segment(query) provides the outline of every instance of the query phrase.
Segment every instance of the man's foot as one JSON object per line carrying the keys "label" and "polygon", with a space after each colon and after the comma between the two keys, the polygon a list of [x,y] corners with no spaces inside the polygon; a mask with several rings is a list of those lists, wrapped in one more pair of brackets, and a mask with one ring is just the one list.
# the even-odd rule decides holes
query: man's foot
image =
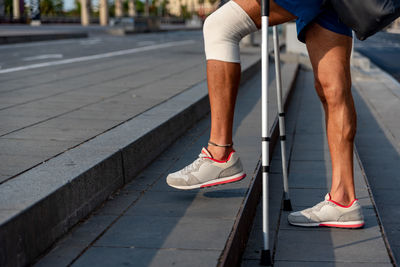
{"label": "man's foot", "polygon": [[301,211],[293,212],[288,215],[288,222],[293,225],[300,226],[310,227],[317,226],[323,226],[345,228],[360,228],[364,226],[364,221],[362,213],[362,209],[357,199],[353,200],[348,206],[344,206],[331,200],[330,194],[325,195],[325,200],[319,203],[313,207]]}
{"label": "man's foot", "polygon": [[179,171],[169,174],[166,180],[167,184],[178,189],[191,189],[208,187],[216,185],[234,182],[238,181],[244,178],[247,175],[243,172],[243,168],[240,160],[235,151],[232,151],[229,155],[226,161],[221,161],[214,159],[206,148],[203,148],[198,158],[191,164]]}

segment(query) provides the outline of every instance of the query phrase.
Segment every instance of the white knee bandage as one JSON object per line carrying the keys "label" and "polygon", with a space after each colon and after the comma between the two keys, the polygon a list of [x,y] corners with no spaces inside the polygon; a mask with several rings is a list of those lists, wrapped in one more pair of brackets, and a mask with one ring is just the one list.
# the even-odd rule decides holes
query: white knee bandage
{"label": "white knee bandage", "polygon": [[257,31],[256,25],[248,15],[238,4],[231,0],[206,18],[203,28],[203,32],[205,45],[206,60],[213,59],[228,62],[233,62],[240,63],[239,41],[245,36],[250,33]]}

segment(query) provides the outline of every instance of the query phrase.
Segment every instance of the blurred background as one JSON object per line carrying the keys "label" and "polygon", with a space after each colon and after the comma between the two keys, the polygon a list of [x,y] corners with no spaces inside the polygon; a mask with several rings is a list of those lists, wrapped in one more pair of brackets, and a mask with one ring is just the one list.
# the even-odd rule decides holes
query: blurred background
{"label": "blurred background", "polygon": [[212,0],[116,0],[114,1],[106,0],[26,0],[0,0],[0,23],[22,23],[27,24],[39,21],[42,23],[62,23],[89,24],[114,25],[120,23],[125,18],[156,16],[162,18],[162,21],[181,23],[185,20],[196,17],[203,19],[226,1]]}

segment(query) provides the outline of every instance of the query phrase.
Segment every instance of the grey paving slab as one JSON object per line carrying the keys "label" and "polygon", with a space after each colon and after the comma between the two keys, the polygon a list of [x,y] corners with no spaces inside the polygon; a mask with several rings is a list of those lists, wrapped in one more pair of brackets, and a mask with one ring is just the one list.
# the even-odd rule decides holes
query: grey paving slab
{"label": "grey paving slab", "polygon": [[69,141],[61,141],[43,140],[43,141],[31,139],[14,139],[2,137],[0,140],[0,146],[2,149],[1,155],[12,155],[31,156],[35,156],[54,155],[66,150],[74,145],[76,143]]}
{"label": "grey paving slab", "polygon": [[328,159],[330,158],[330,154],[329,151],[325,150],[307,150],[293,149],[292,154],[293,161],[294,160],[305,160],[309,161],[316,160]]}
{"label": "grey paving slab", "polygon": [[55,248],[49,252],[47,257],[36,264],[33,265],[36,266],[54,266],[58,265],[63,266],[67,266],[81,251],[85,249],[85,245],[72,246],[68,245],[64,245],[64,243],[60,242],[60,245]]}
{"label": "grey paving slab", "polygon": [[[131,247],[166,248],[198,249],[205,250],[211,249],[220,250],[224,248],[226,240],[230,233],[231,227],[234,221],[231,219],[205,218],[193,217],[173,217],[151,216],[139,216],[122,216],[93,246]],[[193,229],[207,229],[207,231],[193,231]]]}
{"label": "grey paving slab", "polygon": [[77,260],[72,266],[183,266],[213,266],[218,259],[221,251],[215,250],[194,250],[168,249],[160,250],[148,248],[119,248],[99,247],[95,247],[90,250],[82,257]]}
{"label": "grey paving slab", "polygon": [[114,220],[115,220],[116,216],[101,216],[95,215],[97,216],[92,216],[91,220],[86,221],[79,224],[66,236],[61,239],[50,251],[47,255],[46,258],[38,262],[35,266],[66,266],[76,258],[98,235],[102,233],[109,224]]}
{"label": "grey paving slab", "polygon": [[6,135],[7,138],[18,139],[48,140],[53,141],[76,141],[75,144],[79,144],[79,143],[89,139],[103,132],[105,129],[103,131],[98,129],[88,129],[56,128],[42,127],[37,125],[14,132]]}
{"label": "grey paving slab", "polygon": [[[368,234],[364,232],[362,236],[355,237],[347,231],[336,232],[332,233],[327,231],[312,231],[284,230],[279,230],[278,239],[279,239],[275,260],[318,261],[342,261],[390,263],[384,243],[379,232],[372,233]],[[296,240],[294,244],[292,240]]]}
{"label": "grey paving slab", "polygon": [[314,261],[281,261],[277,260],[274,265],[274,266],[297,267],[297,266],[302,267],[316,267],[320,266],[335,267],[364,267],[362,266],[371,267],[377,267],[375,266],[384,267],[388,267],[393,265],[389,263],[382,263],[360,262],[342,262]]}
{"label": "grey paving slab", "polygon": [[4,182],[4,181],[10,177],[12,175],[8,175],[0,174],[0,183]]}
{"label": "grey paving slab", "polygon": [[11,155],[4,154],[0,155],[0,173],[4,174],[8,174],[11,176],[17,174],[21,172],[21,170],[24,170],[41,163],[47,159],[47,157],[42,155],[35,155],[37,156],[29,155]]}
{"label": "grey paving slab", "polygon": [[23,121],[19,120],[17,122],[12,120],[10,120],[7,122],[3,123],[0,127],[0,135],[4,135],[11,132],[16,131],[24,127],[26,127],[32,125],[32,124],[40,122],[42,119],[34,118],[30,118],[27,120],[26,121],[25,117]]}
{"label": "grey paving slab", "polygon": [[73,130],[86,129],[96,129],[101,130],[108,129],[120,123],[120,121],[115,120],[97,119],[93,119],[71,118],[65,118],[62,116],[57,118],[49,120],[40,124],[41,127],[52,128],[64,130],[69,130],[69,129]]}
{"label": "grey paving slab", "polygon": [[96,214],[89,220],[82,222],[75,227],[67,236],[64,242],[68,241],[68,246],[76,246],[83,245],[87,246],[107,228],[118,216],[112,215],[102,215]]}
{"label": "grey paving slab", "polygon": [[120,190],[108,198],[106,202],[105,202],[95,211],[94,212],[95,215],[119,215],[123,213],[138,200],[141,196],[141,191],[128,191],[124,189],[125,190]]}
{"label": "grey paving slab", "polygon": [[148,192],[136,203],[134,207],[130,208],[126,213],[128,215],[154,216],[179,217],[185,216],[186,217],[235,219],[237,207],[241,204],[246,193],[246,191],[243,187],[243,190],[236,190],[226,191],[225,194],[214,195],[206,192],[178,192],[167,192],[163,193],[157,192]]}
{"label": "grey paving slab", "polygon": [[310,160],[312,161],[302,160],[298,161],[292,160],[290,166],[291,171],[296,172],[314,173],[316,172],[321,173],[323,174],[328,172],[329,173],[333,170],[329,161],[321,160]]}

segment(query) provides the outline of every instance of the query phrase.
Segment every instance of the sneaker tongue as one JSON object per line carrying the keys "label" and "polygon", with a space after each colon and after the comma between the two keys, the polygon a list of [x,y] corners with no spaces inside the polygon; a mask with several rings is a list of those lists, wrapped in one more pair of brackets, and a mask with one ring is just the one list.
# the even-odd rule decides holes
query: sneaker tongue
{"label": "sneaker tongue", "polygon": [[328,192],[325,197],[325,201],[326,199],[327,201],[331,199],[330,195]]}
{"label": "sneaker tongue", "polygon": [[206,155],[208,157],[213,158],[208,150],[204,147],[202,149],[202,153]]}

